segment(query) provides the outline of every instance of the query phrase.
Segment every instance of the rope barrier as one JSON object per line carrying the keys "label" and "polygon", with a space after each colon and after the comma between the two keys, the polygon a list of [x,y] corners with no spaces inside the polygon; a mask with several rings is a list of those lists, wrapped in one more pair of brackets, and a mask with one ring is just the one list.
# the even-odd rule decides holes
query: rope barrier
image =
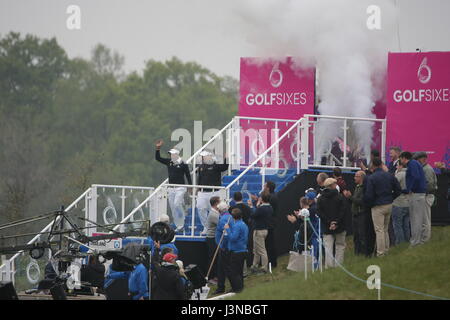
{"label": "rope barrier", "polygon": [[[425,293],[400,287],[393,285],[381,282],[380,283],[381,287],[382,286],[391,288],[418,295],[420,295],[440,300],[450,300],[449,298],[440,297]],[[348,275],[354,279],[362,282],[366,283],[366,280],[360,278],[349,271],[342,265],[337,261],[333,254],[329,254],[329,250],[327,253],[327,249],[325,246],[324,248],[326,252],[326,255],[332,257],[337,266],[338,266]],[[310,220],[308,220],[309,223],[313,231],[318,238],[321,239],[320,235],[317,232],[312,224]],[[322,248],[322,242],[320,239],[320,245]]]}

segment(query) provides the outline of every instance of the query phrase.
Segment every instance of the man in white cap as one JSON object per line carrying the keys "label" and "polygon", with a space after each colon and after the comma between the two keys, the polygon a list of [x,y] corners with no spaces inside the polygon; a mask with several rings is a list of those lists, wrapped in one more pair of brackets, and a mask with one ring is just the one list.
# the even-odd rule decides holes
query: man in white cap
{"label": "man in white cap", "polygon": [[[168,174],[169,184],[185,185],[185,177],[190,186],[192,183],[191,177],[188,165],[184,163],[180,156],[180,151],[177,149],[171,149],[167,152],[170,154],[170,159],[161,157],[160,150],[163,144],[163,139],[156,142],[156,148],[155,159],[159,162],[167,166]],[[168,200],[174,222],[176,226],[175,232],[181,232],[184,228],[185,213],[184,206],[184,196],[187,190],[186,187],[178,186],[180,187],[174,187],[168,188]]]}
{"label": "man in white cap", "polygon": [[[199,154],[200,156],[198,168],[198,177],[197,184],[201,186],[221,186],[221,172],[228,170],[228,165],[226,162],[226,155],[224,158],[224,164],[218,164],[216,158],[212,152],[204,150]],[[214,196],[220,196],[218,189],[208,188],[200,188],[198,193],[196,206],[198,210],[201,223],[203,227],[202,235],[206,235],[207,229],[207,220],[208,214],[211,208],[210,203],[210,198]]]}

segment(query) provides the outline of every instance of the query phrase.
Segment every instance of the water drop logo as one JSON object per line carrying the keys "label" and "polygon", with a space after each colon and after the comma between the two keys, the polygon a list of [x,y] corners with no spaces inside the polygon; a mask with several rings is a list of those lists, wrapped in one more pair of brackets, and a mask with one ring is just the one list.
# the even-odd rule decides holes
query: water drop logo
{"label": "water drop logo", "polygon": [[417,72],[417,75],[420,82],[424,84],[428,83],[430,81],[431,77],[432,74],[431,69],[427,64],[427,58],[425,57],[422,61]]}
{"label": "water drop logo", "polygon": [[269,76],[269,80],[271,84],[274,88],[278,88],[282,83],[283,79],[283,75],[281,71],[279,69],[279,64],[280,63],[276,62],[271,71]]}

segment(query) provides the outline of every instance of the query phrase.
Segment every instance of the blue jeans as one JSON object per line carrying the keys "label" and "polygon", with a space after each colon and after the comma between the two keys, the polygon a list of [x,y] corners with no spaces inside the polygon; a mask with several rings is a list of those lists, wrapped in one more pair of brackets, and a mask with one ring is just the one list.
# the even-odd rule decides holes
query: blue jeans
{"label": "blue jeans", "polygon": [[393,226],[395,237],[395,243],[396,245],[402,242],[409,242],[411,234],[410,226],[410,222],[409,207],[399,207],[393,206],[392,210],[392,214]]}

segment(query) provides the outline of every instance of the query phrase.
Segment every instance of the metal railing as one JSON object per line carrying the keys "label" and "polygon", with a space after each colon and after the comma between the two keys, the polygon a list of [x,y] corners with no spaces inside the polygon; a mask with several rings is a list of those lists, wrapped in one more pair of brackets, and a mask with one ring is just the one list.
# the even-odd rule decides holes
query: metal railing
{"label": "metal railing", "polygon": [[[306,121],[302,118],[294,122],[294,124],[285,132],[263,152],[250,164],[231,182],[225,187],[228,193],[228,199],[229,197],[229,193],[231,188],[237,183],[239,183],[240,179],[250,170],[256,167],[258,163],[262,164],[261,170],[262,178],[262,185],[264,185],[264,179],[266,172],[266,160],[267,155],[275,149],[279,147],[280,142],[289,137],[290,134],[296,127],[298,131]],[[301,150],[300,149],[300,144],[298,140],[299,135],[297,135],[297,155],[296,162],[298,163],[297,168],[299,168]],[[275,160],[275,167],[278,168],[278,158],[274,156]]]}
{"label": "metal railing", "polygon": [[[223,134],[226,133],[226,152],[229,157],[229,165],[228,174],[229,176],[234,165],[234,169],[246,168],[249,166],[241,166],[240,141],[240,132],[242,128],[241,121],[258,121],[268,123],[272,123],[276,130],[280,127],[282,122],[286,125],[297,122],[295,120],[247,117],[236,116],[190,157],[186,162],[188,164],[192,163],[193,168],[191,172],[193,185],[170,185],[167,179],[162,182],[150,195],[137,206],[126,216],[122,219],[121,223],[125,223],[139,210],[152,201],[156,204],[154,208],[158,215],[156,218],[151,219],[152,222],[158,222],[160,215],[168,211],[167,204],[167,187],[185,187],[189,189],[192,217],[192,221],[190,237],[195,237],[194,230],[195,211],[197,199],[197,189],[202,188],[206,188],[218,190],[226,190],[226,198],[230,199],[229,190],[224,187],[199,186],[196,184],[197,158],[202,151],[219,139],[223,139]],[[274,158],[278,160],[278,149],[274,154]],[[112,229],[117,230],[119,226]],[[273,163],[278,162],[274,159]]]}
{"label": "metal railing", "polygon": [[[122,219],[128,209],[131,209],[139,205],[141,200],[154,191],[153,187],[128,186],[114,185],[106,185],[94,184],[83,193],[63,211],[70,214],[73,221],[78,225],[78,218],[84,218],[83,222],[86,232],[89,236],[98,231],[96,224],[104,224],[113,225],[118,223],[120,213]],[[15,283],[17,273],[22,267],[26,267],[27,271],[21,270],[21,274],[26,275],[29,281],[29,271],[30,264],[26,266],[17,261],[26,254],[20,250],[10,258],[5,261],[0,267],[0,279],[3,281],[12,281]],[[57,223],[61,220],[59,216],[53,220],[31,239],[27,244],[33,244],[39,242],[42,236],[47,235],[55,222]],[[142,210],[140,217],[136,217],[130,222],[137,221],[141,221],[145,219],[149,219]],[[29,263],[33,264],[35,269],[43,268],[35,261],[33,260]],[[107,216],[108,213],[113,213],[114,218],[111,221]],[[23,286],[26,281],[24,280],[20,282]],[[48,257],[49,258],[50,253],[47,249]],[[131,224],[131,227],[139,227]],[[39,269],[39,274],[43,274]],[[151,210],[149,209],[149,215]],[[31,284],[36,284],[29,282]]]}
{"label": "metal railing", "polygon": [[[358,146],[358,126],[365,125],[364,131],[372,130],[373,135],[378,131],[381,135],[379,138],[380,142],[381,156],[383,162],[385,161],[386,137],[386,119],[378,119],[355,117],[332,116],[304,114],[307,125],[302,128],[301,135],[301,149],[307,151],[302,154],[301,169],[308,169],[312,167],[328,169],[332,168],[336,166],[348,170],[358,170],[360,166],[350,164],[356,164],[359,160],[368,159],[371,145],[376,137],[370,136],[372,141],[366,141],[367,145],[363,146]],[[342,156],[333,154],[331,150],[332,146],[330,140],[322,137],[318,137],[316,130],[319,125],[325,125],[329,126],[321,129],[323,133],[330,129],[333,125],[335,129],[342,130],[342,137],[335,137],[334,143],[338,145]],[[324,154],[320,151],[318,140],[320,138],[322,143],[329,143],[328,149]],[[329,158],[329,163],[323,165],[319,162],[323,156]],[[349,160],[349,149],[353,149],[352,153],[353,161]],[[376,131],[370,125],[376,125],[381,127]],[[356,150],[364,146],[366,150]],[[312,136],[312,140],[310,129],[313,125]],[[310,148],[310,142],[313,142],[313,148]],[[352,139],[349,138],[349,133],[352,133]],[[341,127],[338,122],[343,122]],[[349,147],[353,144],[352,148]]]}
{"label": "metal railing", "polygon": [[[17,259],[25,254],[23,251],[19,251],[6,261],[0,267],[0,279],[3,281],[12,281],[15,286],[16,281],[15,277],[17,270],[18,263],[15,263]],[[78,208],[79,204],[84,202],[85,207],[79,211],[85,211],[88,206],[88,198],[92,188],[89,188],[74,201],[64,210],[67,214],[70,211]],[[45,227],[41,230],[39,234],[32,238],[27,244],[33,244],[39,242],[42,235],[48,232],[52,227],[55,222],[58,223],[61,217],[59,216],[51,222]]]}
{"label": "metal railing", "polygon": [[[155,210],[159,211],[159,216],[163,212],[167,212],[167,205],[164,205],[165,201],[162,192],[163,188],[168,185],[168,179],[166,179],[138,206],[131,211],[127,216],[122,219],[121,223],[127,222],[135,213],[148,203],[158,196],[157,203]],[[188,164],[193,162],[193,170],[190,172],[193,177],[193,184],[195,187],[196,173],[196,159],[199,155],[204,150],[215,141],[222,138],[223,133],[225,132],[235,124],[235,120],[234,118],[218,132],[206,143],[189,158],[186,162]],[[193,195],[192,203],[193,207],[191,208],[195,208],[195,195]],[[155,219],[150,223],[158,222],[159,218]],[[116,230],[120,227],[118,226],[112,229]],[[227,147],[231,145],[231,143],[227,143]],[[227,148],[227,153],[229,150],[231,155],[231,150]],[[228,135],[228,133],[226,138],[231,139]],[[195,193],[195,188],[193,188],[193,193]],[[231,169],[229,169],[229,173],[231,173]],[[166,208],[162,210],[162,209],[158,207]]]}

